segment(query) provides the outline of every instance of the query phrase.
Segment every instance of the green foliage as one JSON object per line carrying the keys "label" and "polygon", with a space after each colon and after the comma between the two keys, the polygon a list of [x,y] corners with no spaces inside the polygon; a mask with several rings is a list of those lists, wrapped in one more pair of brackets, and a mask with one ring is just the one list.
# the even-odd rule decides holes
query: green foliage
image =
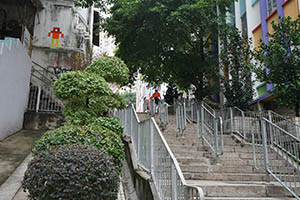
{"label": "green foliage", "polygon": [[135,107],[136,105],[136,93],[134,92],[126,92],[120,95],[125,99],[126,103],[126,104],[130,104],[131,102]]}
{"label": "green foliage", "polygon": [[[218,59],[216,59],[216,51],[211,51],[212,47],[216,45],[218,34],[218,23],[224,25],[226,13],[233,0],[193,0],[189,1],[177,0],[172,0],[168,1],[162,0],[151,1],[133,0],[123,0],[115,2],[110,11],[111,16],[103,26],[109,34],[114,36],[119,46],[118,56],[126,63],[129,68],[132,78],[138,70],[144,75],[146,81],[156,83],[160,82],[173,83],[184,89],[189,88],[192,84],[195,88],[196,99],[200,100],[209,95],[214,91],[210,86],[210,82],[211,74],[215,71],[218,64]],[[218,16],[216,6],[217,2],[222,12]]]}
{"label": "green foliage", "polygon": [[102,77],[96,74],[79,71],[73,71],[71,72],[64,73],[55,81],[54,86],[54,90],[55,96],[64,101],[67,101],[81,99],[86,100],[86,98],[104,95],[109,95],[113,94],[107,83]]}
{"label": "green foliage", "polygon": [[33,153],[36,154],[41,151],[52,149],[61,146],[75,144],[79,144],[90,145],[95,147],[106,152],[113,157],[116,165],[120,168],[122,167],[122,162],[124,159],[124,146],[121,139],[119,134],[114,132],[103,126],[93,125],[83,126],[67,125],[69,126],[64,126],[57,129],[46,132],[36,143],[33,149]]}
{"label": "green foliage", "polygon": [[179,94],[177,89],[175,85],[169,85],[168,84],[166,93],[164,97],[166,101],[169,105],[173,105],[174,102],[173,101],[179,97]]}
{"label": "green foliage", "polygon": [[125,101],[120,95],[116,94],[112,94],[111,96],[100,96],[92,97],[88,99],[88,103],[82,99],[68,101],[64,104],[65,106],[63,110],[63,111],[64,116],[69,120],[67,121],[71,124],[78,125],[83,125],[88,124],[89,119],[97,118],[105,115],[109,110],[114,108],[121,109],[125,108],[126,107],[126,103]]}
{"label": "green foliage", "polygon": [[112,4],[117,0],[75,0],[74,2],[75,6],[84,8],[88,8],[94,5],[94,7],[100,8],[99,9],[103,12],[107,12],[111,4]]}
{"label": "green foliage", "polygon": [[102,117],[100,116],[105,116],[108,111],[115,108],[120,109],[125,108],[126,104],[125,100],[119,95],[112,92],[108,85],[107,81],[121,84],[125,84],[128,80],[128,69],[122,60],[115,57],[104,57],[87,67],[85,71],[77,71],[65,73],[59,78],[56,81],[54,85],[54,92],[56,96],[64,102],[63,114],[67,118],[69,123],[77,125],[82,125],[86,124],[88,119]]}
{"label": "green foliage", "polygon": [[116,133],[121,136],[123,133],[123,129],[124,129],[122,124],[119,119],[118,119],[114,117],[99,117],[101,118],[97,118],[89,120],[88,123],[90,125],[95,125],[99,126],[104,127]]}
{"label": "green foliage", "polygon": [[22,181],[23,188],[29,191],[29,200],[46,200],[61,199],[84,200],[113,200],[117,199],[117,196],[119,184],[119,173],[114,164],[112,157],[103,151],[91,146],[81,145],[62,146],[57,151],[43,151],[36,155],[29,164],[24,176],[23,183]]}
{"label": "green foliage", "polygon": [[85,71],[91,73],[95,73],[101,76],[108,82],[112,83],[116,83],[120,85],[124,85],[128,82],[129,76],[129,71],[125,63],[120,59],[116,57],[114,57],[104,56],[91,64],[91,65],[86,68]]}
{"label": "green foliage", "polygon": [[223,30],[221,35],[222,47],[220,56],[222,68],[225,73],[225,76],[221,78],[223,85],[222,89],[227,100],[226,106],[231,107],[236,106],[240,108],[245,110],[249,107],[249,103],[253,98],[254,91],[253,90],[253,82],[251,79],[251,64],[249,59],[250,57],[251,49],[250,51],[249,41],[242,38],[240,32],[234,27],[228,27]]}
{"label": "green foliage", "polygon": [[274,88],[270,93],[274,94],[279,102],[284,105],[295,105],[296,116],[299,116],[300,90],[300,34],[299,30],[300,24],[300,16],[293,22],[290,17],[284,18],[280,18],[280,24],[271,23],[274,30],[273,34],[268,34],[269,40],[268,44],[261,43],[260,48],[256,51],[254,55],[258,62],[255,71],[257,75],[260,80],[270,84],[270,83],[274,84]]}

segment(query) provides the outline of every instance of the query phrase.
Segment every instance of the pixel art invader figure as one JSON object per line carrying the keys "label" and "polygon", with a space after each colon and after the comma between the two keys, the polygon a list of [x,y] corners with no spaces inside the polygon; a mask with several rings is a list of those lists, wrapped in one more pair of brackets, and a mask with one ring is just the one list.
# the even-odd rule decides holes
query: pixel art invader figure
{"label": "pixel art invader figure", "polygon": [[56,41],[56,47],[60,47],[61,45],[59,43],[59,38],[61,34],[61,38],[64,38],[64,34],[61,32],[59,27],[54,27],[52,31],[48,33],[48,37],[50,37],[52,32],[52,43],[51,42],[50,47],[54,47],[55,39]]}

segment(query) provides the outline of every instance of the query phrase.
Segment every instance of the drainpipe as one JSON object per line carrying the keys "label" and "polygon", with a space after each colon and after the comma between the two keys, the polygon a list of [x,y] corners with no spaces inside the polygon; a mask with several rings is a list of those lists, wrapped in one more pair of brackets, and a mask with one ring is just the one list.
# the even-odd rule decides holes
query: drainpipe
{"label": "drainpipe", "polygon": [[92,44],[93,40],[93,31],[94,15],[94,5],[93,5],[89,8],[90,12],[89,23],[90,35],[89,44],[92,50],[93,46],[93,42]]}

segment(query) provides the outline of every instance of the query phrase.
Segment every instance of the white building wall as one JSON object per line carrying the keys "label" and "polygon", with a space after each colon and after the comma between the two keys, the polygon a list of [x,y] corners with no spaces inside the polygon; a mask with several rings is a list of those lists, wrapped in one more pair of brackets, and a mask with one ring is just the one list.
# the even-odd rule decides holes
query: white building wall
{"label": "white building wall", "polygon": [[239,2],[237,1],[235,1],[234,5],[235,3],[235,23],[237,28],[241,31],[242,27],[241,25],[240,10]]}
{"label": "white building wall", "polygon": [[[248,40],[252,42],[251,45],[252,50],[254,46],[253,41],[253,34],[252,32],[256,26],[257,26],[261,23],[260,12],[260,6],[259,1],[257,2],[252,6],[251,3],[252,5],[251,1],[247,0],[246,1],[246,13],[247,17],[248,35]],[[235,9],[236,23],[236,27],[241,31],[242,28],[240,14],[240,10],[239,1],[236,1],[235,4]],[[258,97],[258,93],[257,92],[256,87],[262,83],[258,81],[257,81],[254,72],[252,75],[252,80],[254,80],[254,87],[253,85],[254,91],[254,97],[252,98],[256,99]]]}
{"label": "white building wall", "polygon": [[26,50],[18,40],[14,40],[18,42],[9,41],[7,47],[0,39],[0,106],[0,140],[1,140],[21,129],[22,130],[24,113],[27,107],[29,88],[31,68],[31,61],[28,55]]}
{"label": "white building wall", "polygon": [[[252,7],[251,3],[252,5],[251,1],[248,1],[246,0],[246,8],[247,16],[248,34],[248,40],[249,38],[252,42],[253,40],[253,35],[252,30],[256,27],[261,23],[260,12],[260,6],[259,2],[256,2]],[[252,47],[253,49],[253,45],[252,43]]]}
{"label": "white building wall", "polygon": [[[75,58],[78,58],[78,54],[87,55],[91,51],[92,43],[92,32],[93,10],[92,8],[78,8],[74,6],[74,1],[66,0],[41,0],[44,9],[37,13],[35,21],[35,26],[33,39],[32,60],[47,68],[54,68],[58,67],[63,68],[74,68],[78,63]],[[59,27],[64,36],[63,39],[60,34],[59,43],[60,47],[55,46],[51,48],[52,36],[47,35],[53,30],[54,27]]]}
{"label": "white building wall", "polygon": [[[248,38],[251,42],[252,40],[251,46],[252,50],[254,48],[254,44],[253,42],[254,40],[252,31],[261,23],[260,10],[260,5],[259,1],[254,4],[252,7],[251,2],[246,0],[247,17],[248,33]],[[258,98],[258,94],[256,89],[259,84],[260,86],[261,82],[257,81],[254,72],[252,75],[252,80],[254,80],[254,99]]]}

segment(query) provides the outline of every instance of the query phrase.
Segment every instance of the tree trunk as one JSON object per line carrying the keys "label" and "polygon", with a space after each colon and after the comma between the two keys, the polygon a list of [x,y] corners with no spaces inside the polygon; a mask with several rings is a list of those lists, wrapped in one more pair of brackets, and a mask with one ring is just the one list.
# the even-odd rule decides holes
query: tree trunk
{"label": "tree trunk", "polygon": [[300,117],[299,112],[299,103],[296,103],[295,106],[295,113],[296,117]]}
{"label": "tree trunk", "polygon": [[89,98],[86,98],[86,106],[88,109],[89,105]]}
{"label": "tree trunk", "polygon": [[201,86],[197,86],[197,87],[194,93],[196,101],[198,102],[196,103],[201,103],[199,102],[203,101],[202,88]]}

